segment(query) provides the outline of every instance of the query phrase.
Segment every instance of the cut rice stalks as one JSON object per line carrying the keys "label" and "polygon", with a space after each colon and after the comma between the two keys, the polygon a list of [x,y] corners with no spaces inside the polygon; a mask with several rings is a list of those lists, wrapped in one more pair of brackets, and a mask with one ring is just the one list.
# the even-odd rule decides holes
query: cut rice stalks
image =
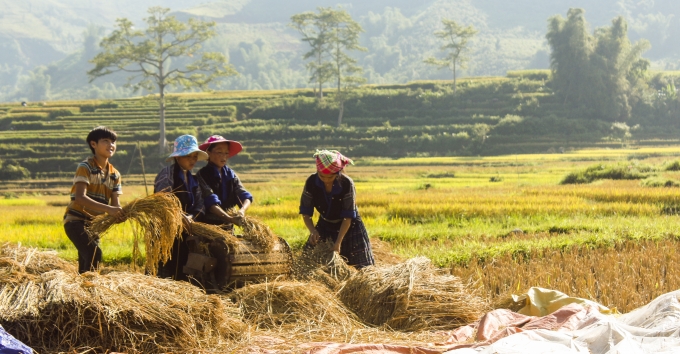
{"label": "cut rice stalks", "polygon": [[313,248],[303,250],[299,257],[296,258],[293,267],[293,274],[297,279],[305,281],[316,281],[327,286],[330,290],[337,290],[342,282],[353,276],[357,271],[354,267],[347,265],[343,257],[333,250],[334,243],[330,240],[325,242],[320,242]]}
{"label": "cut rice stalks", "polygon": [[[264,252],[268,253],[273,251],[275,245],[279,243],[279,237],[263,222],[256,217],[248,216],[244,216],[242,223],[240,226],[243,232],[243,238],[258,247]],[[230,209],[226,211],[228,216],[235,217],[236,213],[235,209]]]}
{"label": "cut rice stalks", "polygon": [[474,292],[474,287],[466,287],[459,278],[445,273],[431,264],[430,260],[424,257],[419,257],[391,267],[366,267],[346,282],[338,294],[342,302],[359,316],[364,322],[375,325],[385,325],[396,330],[406,331],[452,329],[478,320],[489,308],[489,304]]}
{"label": "cut rice stalks", "polygon": [[77,269],[73,264],[58,257],[56,251],[39,251],[34,248],[29,248],[13,245],[6,243],[0,249],[0,284],[16,284],[39,279],[41,274],[53,270],[62,270],[69,273],[76,273]]}
{"label": "cut rice stalks", "polygon": [[317,330],[330,327],[344,332],[365,327],[354,314],[341,303],[334,294],[324,287],[316,284],[285,281],[277,281],[268,283],[249,285],[235,291],[231,295],[232,300],[239,305],[245,320],[261,328],[273,329],[286,325],[293,325],[305,327],[305,330]]}
{"label": "cut rice stalks", "polygon": [[94,218],[88,227],[88,232],[92,239],[97,239],[114,225],[127,221],[133,221],[134,228],[133,260],[135,265],[139,256],[139,241],[143,236],[146,253],[146,271],[155,276],[159,262],[165,262],[170,259],[172,246],[176,237],[181,237],[182,225],[183,218],[180,203],[173,193],[159,192],[143,198],[135,199],[123,207],[123,217],[115,218],[107,214],[103,214]]}
{"label": "cut rice stalks", "polygon": [[200,237],[212,242],[222,242],[230,248],[228,249],[232,252],[237,248],[240,243],[239,239],[233,235],[233,233],[229,232],[218,226],[199,222],[193,222],[191,225],[191,234]]}
{"label": "cut rice stalks", "polygon": [[[103,275],[93,272],[78,275],[74,266],[49,271],[43,269],[46,264],[61,264],[57,255],[18,248],[14,250],[4,247],[0,256],[3,277],[0,286],[0,324],[18,339],[40,352],[107,352],[111,351],[135,353],[186,352],[208,351],[234,340],[239,340],[247,330],[247,325],[241,321],[239,310],[230,300],[213,295],[207,295],[200,289],[188,283],[156,278],[138,273],[112,272]],[[7,282],[7,279],[27,279],[20,283]],[[21,264],[23,268],[7,265],[12,263],[8,259]],[[19,273],[25,272],[40,272],[27,277]],[[16,255],[31,255],[22,258]]]}

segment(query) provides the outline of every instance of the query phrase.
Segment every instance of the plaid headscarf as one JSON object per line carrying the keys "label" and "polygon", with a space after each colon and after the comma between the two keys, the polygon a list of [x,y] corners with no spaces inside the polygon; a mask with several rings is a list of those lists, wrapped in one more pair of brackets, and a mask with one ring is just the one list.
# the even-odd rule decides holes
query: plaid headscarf
{"label": "plaid headscarf", "polygon": [[343,170],[346,165],[350,164],[354,164],[352,160],[344,156],[339,152],[335,150],[317,150],[313,156],[316,158],[316,162],[317,170],[322,173],[327,174],[333,174]]}

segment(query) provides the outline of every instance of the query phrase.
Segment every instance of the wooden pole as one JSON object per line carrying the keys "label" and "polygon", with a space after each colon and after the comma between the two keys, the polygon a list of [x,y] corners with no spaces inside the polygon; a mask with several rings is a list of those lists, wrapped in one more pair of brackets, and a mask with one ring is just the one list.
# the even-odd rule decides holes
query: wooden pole
{"label": "wooden pole", "polygon": [[128,169],[126,175],[129,175],[131,167],[133,163],[135,156],[134,154],[137,150],[137,145],[135,145],[135,147],[132,154],[131,153],[131,158]]}
{"label": "wooden pole", "polygon": [[145,186],[146,195],[148,196],[149,195],[146,178],[145,169],[143,160],[143,156],[141,147],[141,143],[138,141],[137,145],[139,153],[140,161],[142,170],[144,186]]}

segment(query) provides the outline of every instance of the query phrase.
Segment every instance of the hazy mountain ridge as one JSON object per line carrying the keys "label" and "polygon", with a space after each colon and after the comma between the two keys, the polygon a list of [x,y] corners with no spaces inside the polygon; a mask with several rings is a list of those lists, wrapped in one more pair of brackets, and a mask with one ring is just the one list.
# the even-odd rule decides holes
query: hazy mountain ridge
{"label": "hazy mountain ridge", "polygon": [[[471,43],[471,59],[464,75],[504,75],[506,71],[530,68],[546,68],[548,64],[548,48],[544,38],[549,17],[560,14],[564,17],[569,7],[583,7],[592,29],[608,24],[616,15],[626,15],[631,39],[648,38],[653,47],[645,56],[653,60],[657,68],[680,69],[680,43],[673,40],[673,33],[680,32],[680,4],[669,0],[639,2],[631,0],[606,0],[595,3],[583,0],[520,0],[509,2],[494,0],[427,0],[419,3],[408,0],[339,1],[333,0],[303,0],[292,2],[273,0],[122,0],[115,2],[103,2],[91,0],[27,0],[20,2],[0,0],[3,10],[0,14],[0,87],[5,92],[17,91],[3,99],[19,99],[23,94],[29,71],[40,65],[48,65],[50,98],[79,97],[87,85],[86,73],[94,48],[85,48],[83,43],[93,26],[101,26],[106,33],[113,28],[116,18],[125,17],[140,25],[148,7],[159,5],[171,8],[180,20],[196,16],[217,22],[219,36],[206,44],[206,49],[228,53],[241,75],[215,87],[219,89],[262,89],[306,86],[306,73],[300,56],[304,48],[296,32],[287,26],[291,15],[321,6],[342,6],[366,29],[360,40],[369,52],[356,54],[370,83],[403,82],[422,79],[448,79],[451,74],[443,70],[439,71],[422,63],[425,57],[437,54],[439,44],[431,33],[439,29],[442,16],[473,26],[480,32]],[[123,82],[121,78],[112,77],[94,82],[101,87],[107,81],[119,86]],[[94,98],[101,93],[93,92]]]}

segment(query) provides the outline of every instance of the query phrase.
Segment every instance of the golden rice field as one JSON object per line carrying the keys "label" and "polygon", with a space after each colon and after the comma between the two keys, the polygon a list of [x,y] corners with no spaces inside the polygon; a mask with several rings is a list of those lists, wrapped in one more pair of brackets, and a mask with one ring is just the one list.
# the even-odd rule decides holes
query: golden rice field
{"label": "golden rice field", "polygon": [[[572,151],[564,154],[518,155],[494,157],[424,157],[397,159],[357,159],[357,165],[348,167],[347,173],[355,180],[359,209],[371,237],[397,257],[427,256],[440,266],[451,267],[453,273],[473,280],[495,301],[513,292],[519,293],[531,286],[552,287],[570,294],[594,299],[626,311],[661,293],[680,287],[680,280],[671,275],[680,273],[674,252],[680,232],[680,188],[644,187],[639,180],[602,180],[582,185],[559,185],[560,180],[570,172],[598,164],[644,164],[660,167],[680,158],[680,147],[646,147],[611,150]],[[65,259],[75,259],[77,254],[62,230],[61,221],[68,195],[41,195],[41,191],[14,191],[18,198],[0,199],[0,240],[55,250]],[[315,170],[311,157],[308,169],[266,170],[235,166],[237,172],[256,199],[249,213],[261,219],[297,249],[306,241],[306,230],[298,214],[299,199],[304,179]],[[132,257],[132,227],[123,223],[103,240],[104,261],[110,264],[130,264]],[[145,194],[143,185],[125,185],[123,203]],[[659,170],[657,176],[680,181],[680,172]]]}

